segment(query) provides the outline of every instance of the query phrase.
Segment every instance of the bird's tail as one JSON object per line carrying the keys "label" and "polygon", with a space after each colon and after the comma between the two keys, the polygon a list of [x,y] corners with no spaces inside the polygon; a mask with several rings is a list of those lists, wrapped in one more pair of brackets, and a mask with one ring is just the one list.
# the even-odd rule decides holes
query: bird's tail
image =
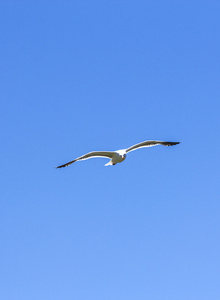
{"label": "bird's tail", "polygon": [[111,160],[106,164],[104,165],[106,166],[113,165],[112,160]]}

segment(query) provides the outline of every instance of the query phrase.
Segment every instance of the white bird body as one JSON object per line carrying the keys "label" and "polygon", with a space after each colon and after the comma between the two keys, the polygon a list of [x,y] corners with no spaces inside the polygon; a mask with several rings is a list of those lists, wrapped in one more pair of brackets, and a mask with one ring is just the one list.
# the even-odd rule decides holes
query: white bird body
{"label": "white bird body", "polygon": [[169,146],[171,146],[179,144],[181,142],[169,142],[159,141],[155,141],[149,140],[151,141],[145,141],[134,145],[126,149],[123,149],[115,151],[96,151],[90,152],[71,161],[65,164],[61,165],[56,168],[59,168],[66,167],[75,162],[81,160],[85,160],[90,158],[99,157],[103,157],[110,158],[110,161],[104,166],[112,165],[116,165],[114,164],[120,163],[125,160],[127,153],[143,147],[150,147],[158,145]]}
{"label": "white bird body", "polygon": [[106,166],[110,165],[114,165],[121,162],[125,160],[126,156],[126,149],[123,149],[119,150],[115,151],[115,152],[111,160],[106,164],[104,165]]}

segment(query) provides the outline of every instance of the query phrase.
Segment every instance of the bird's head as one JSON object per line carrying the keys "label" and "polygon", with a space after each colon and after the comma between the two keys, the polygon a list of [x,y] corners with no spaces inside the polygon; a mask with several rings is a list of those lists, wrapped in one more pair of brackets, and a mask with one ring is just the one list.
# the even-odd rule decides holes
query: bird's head
{"label": "bird's head", "polygon": [[123,160],[126,158],[126,150],[124,149],[120,150],[117,151],[117,152],[121,157]]}

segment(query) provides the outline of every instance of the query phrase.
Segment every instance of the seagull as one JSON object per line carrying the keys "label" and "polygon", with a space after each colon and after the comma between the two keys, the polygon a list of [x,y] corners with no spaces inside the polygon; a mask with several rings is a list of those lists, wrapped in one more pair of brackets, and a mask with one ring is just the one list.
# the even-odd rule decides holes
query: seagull
{"label": "seagull", "polygon": [[90,152],[75,159],[65,164],[55,167],[57,168],[61,168],[66,167],[77,161],[84,160],[91,158],[98,157],[105,157],[110,159],[110,161],[104,166],[115,165],[118,163],[120,163],[125,160],[127,153],[136,150],[140,148],[156,146],[156,145],[171,146],[179,144],[181,142],[173,142],[157,141],[149,140],[134,145],[126,149],[123,149],[115,151],[96,151]]}

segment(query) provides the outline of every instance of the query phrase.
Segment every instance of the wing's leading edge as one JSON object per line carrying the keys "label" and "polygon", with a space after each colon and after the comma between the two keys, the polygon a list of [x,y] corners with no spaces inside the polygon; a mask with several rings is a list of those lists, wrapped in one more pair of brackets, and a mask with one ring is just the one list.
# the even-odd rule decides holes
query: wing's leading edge
{"label": "wing's leading edge", "polygon": [[94,152],[90,152],[71,161],[67,163],[56,167],[57,168],[61,168],[66,167],[77,161],[81,160],[85,160],[90,158],[99,157],[104,157],[109,158],[111,159],[115,153],[116,152],[110,151],[92,151]]}
{"label": "wing's leading edge", "polygon": [[168,142],[160,141],[156,141],[148,140],[150,141],[145,141],[132,146],[126,149],[126,153],[133,151],[140,148],[146,147],[150,147],[158,145],[169,146],[171,146],[179,144],[181,142]]}

